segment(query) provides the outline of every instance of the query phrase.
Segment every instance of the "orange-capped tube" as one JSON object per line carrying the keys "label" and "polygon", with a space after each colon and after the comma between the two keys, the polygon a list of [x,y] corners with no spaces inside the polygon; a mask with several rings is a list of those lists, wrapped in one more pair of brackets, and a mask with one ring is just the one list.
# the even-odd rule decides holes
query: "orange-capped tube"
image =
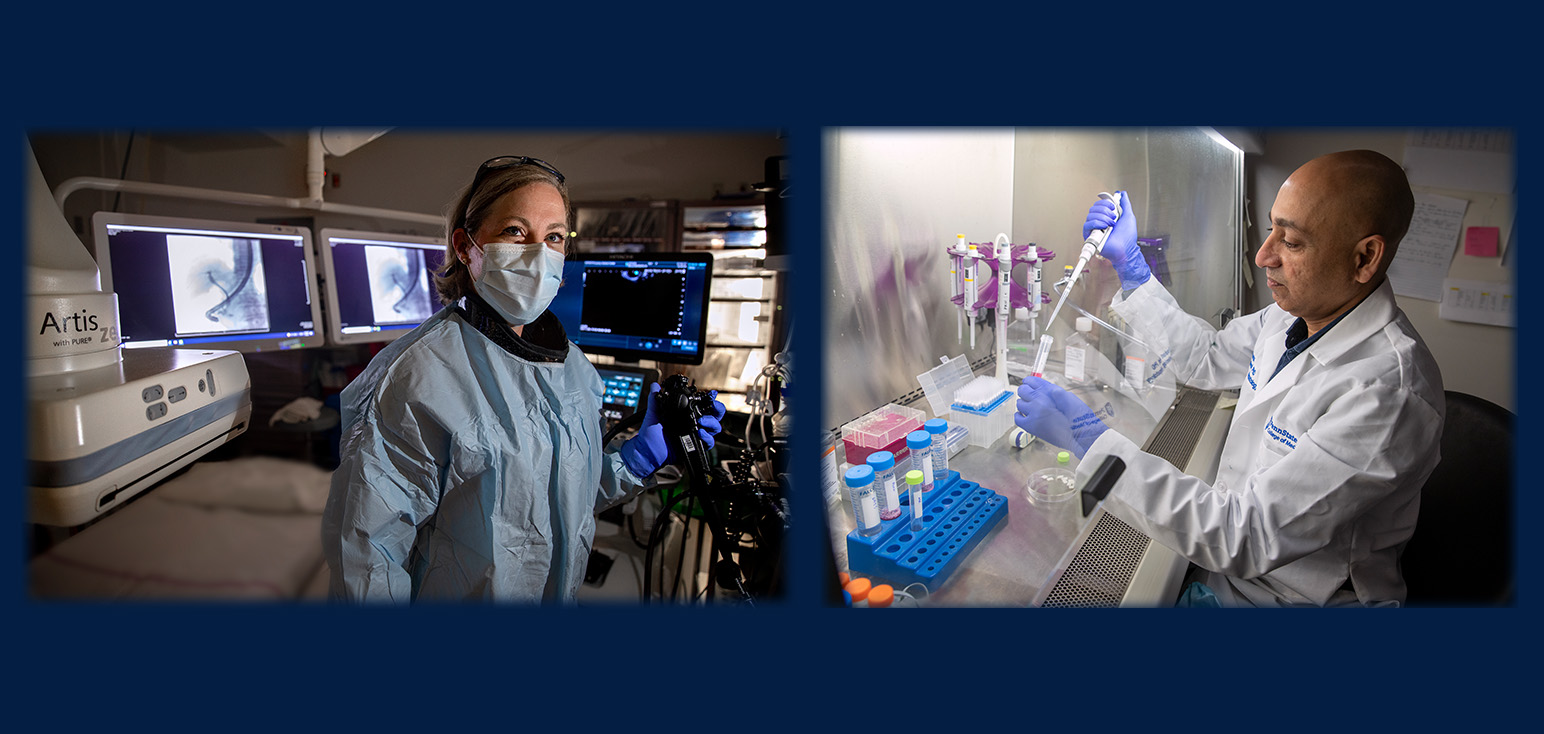
{"label": "orange-capped tube", "polygon": [[858,607],[867,606],[867,600],[871,591],[872,585],[870,580],[865,578],[854,578],[846,585],[845,589],[852,598],[853,607]]}
{"label": "orange-capped tube", "polygon": [[839,572],[839,578],[840,584],[844,589],[848,583],[849,583],[851,579],[850,575],[846,572]]}
{"label": "orange-capped tube", "polygon": [[891,607],[894,600],[894,594],[893,589],[890,585],[884,584],[880,584],[872,587],[868,595],[868,605],[872,608],[880,608]]}

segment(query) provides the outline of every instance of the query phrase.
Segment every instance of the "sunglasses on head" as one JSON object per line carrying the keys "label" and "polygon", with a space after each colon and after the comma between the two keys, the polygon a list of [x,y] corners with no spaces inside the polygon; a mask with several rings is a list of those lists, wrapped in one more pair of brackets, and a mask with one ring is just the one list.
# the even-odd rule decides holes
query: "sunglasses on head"
{"label": "sunglasses on head", "polygon": [[560,184],[565,183],[565,176],[550,164],[542,160],[526,156],[499,156],[488,160],[480,165],[475,175],[469,191],[475,193],[479,188],[488,172],[521,165],[533,165],[553,175]]}
{"label": "sunglasses on head", "polygon": [[539,159],[525,156],[500,156],[488,160],[481,164],[474,177],[472,188],[475,192],[488,172],[521,165],[533,165],[552,174],[561,183],[566,182],[563,174],[550,164]]}

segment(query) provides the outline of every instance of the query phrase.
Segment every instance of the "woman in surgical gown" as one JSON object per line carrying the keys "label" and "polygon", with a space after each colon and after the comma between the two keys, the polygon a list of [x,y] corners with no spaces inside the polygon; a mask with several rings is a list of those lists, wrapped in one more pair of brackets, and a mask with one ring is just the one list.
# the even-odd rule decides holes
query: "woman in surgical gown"
{"label": "woman in surgical gown", "polygon": [[[564,176],[545,161],[507,155],[485,162],[447,214],[447,257],[435,280],[445,308],[380,352],[342,394],[343,434],[322,529],[332,599],[402,601],[425,599],[572,602],[585,572],[595,528],[594,514],[651,484],[652,473],[673,458],[650,399],[646,416],[636,435],[611,452],[602,447],[602,381],[547,307],[560,284],[571,206]],[[710,448],[725,407],[715,401],[716,415],[701,418],[699,435]]]}

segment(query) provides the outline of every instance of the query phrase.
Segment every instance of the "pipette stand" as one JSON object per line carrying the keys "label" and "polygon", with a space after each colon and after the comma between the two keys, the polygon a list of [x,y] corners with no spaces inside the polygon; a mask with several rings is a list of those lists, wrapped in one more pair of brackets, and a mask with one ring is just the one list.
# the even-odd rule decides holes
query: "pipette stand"
{"label": "pipette stand", "polygon": [[898,518],[883,522],[881,533],[871,537],[863,537],[855,530],[847,535],[848,568],[852,574],[880,579],[899,589],[915,583],[924,584],[929,594],[936,593],[979,545],[986,535],[1006,519],[1009,508],[1005,497],[990,489],[962,479],[959,472],[950,470],[947,480],[923,495],[923,530],[911,530],[912,513],[906,497],[902,496],[903,512]]}
{"label": "pipette stand", "polygon": [[[1031,331],[1038,333],[1035,328],[1042,304],[1052,303],[1051,295],[1041,288],[1041,273],[1045,263],[1055,258],[1055,252],[1030,243],[1026,245],[987,243],[965,243],[961,235],[957,242],[946,248],[954,274],[955,294],[950,298],[968,318],[971,329],[971,346],[973,350],[975,314],[984,308],[996,316],[997,377],[1006,383],[1006,357],[1008,346],[1005,338],[1007,323],[1013,310],[1023,308],[1031,312]],[[999,246],[1007,246],[1009,256],[1009,270],[1017,264],[1028,264],[1031,269],[1029,289],[1007,278],[1007,307],[1002,307],[1002,279]],[[963,288],[965,280],[960,274],[967,271],[974,274],[971,288]]]}

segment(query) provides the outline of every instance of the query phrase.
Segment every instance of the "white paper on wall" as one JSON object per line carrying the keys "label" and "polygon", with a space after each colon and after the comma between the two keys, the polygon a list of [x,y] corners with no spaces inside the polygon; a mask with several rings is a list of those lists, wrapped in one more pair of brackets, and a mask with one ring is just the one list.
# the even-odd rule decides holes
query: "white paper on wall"
{"label": "white paper on wall", "polygon": [[1444,295],[1439,308],[1439,316],[1443,319],[1511,327],[1515,327],[1514,302],[1511,285],[1507,283],[1451,279],[1444,279]]}
{"label": "white paper on wall", "polygon": [[1396,294],[1440,302],[1442,298],[1442,286],[1459,241],[1462,222],[1468,204],[1466,200],[1433,194],[1417,193],[1415,197],[1415,209],[1408,232],[1400,244],[1387,272]]}
{"label": "white paper on wall", "polygon": [[1412,185],[1492,193],[1511,194],[1515,188],[1513,140],[1510,131],[1489,129],[1417,129],[1410,132],[1407,138],[1403,166]]}

